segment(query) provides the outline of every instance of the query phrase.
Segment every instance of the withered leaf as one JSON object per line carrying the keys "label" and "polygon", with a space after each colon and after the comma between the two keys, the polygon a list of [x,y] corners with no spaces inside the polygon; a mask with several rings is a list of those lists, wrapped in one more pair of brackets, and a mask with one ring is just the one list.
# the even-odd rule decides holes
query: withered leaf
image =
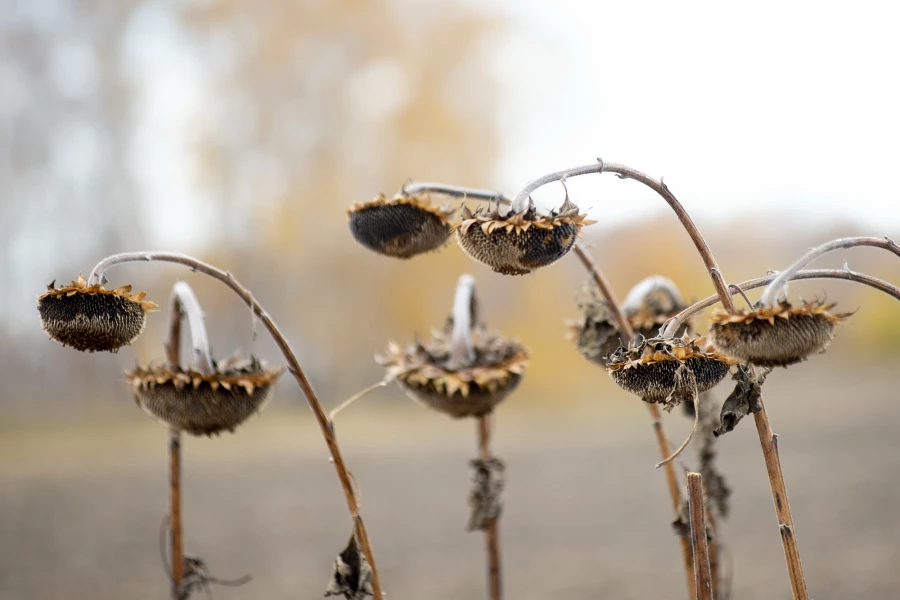
{"label": "withered leaf", "polygon": [[771,369],[761,369],[759,375],[753,376],[750,365],[746,363],[737,366],[733,376],[737,383],[733,391],[724,402],[720,415],[720,425],[713,433],[717,437],[733,430],[743,417],[760,411],[762,407],[761,402],[761,387]]}
{"label": "withered leaf", "polygon": [[487,460],[478,458],[470,461],[470,465],[473,469],[472,480],[473,486],[469,496],[470,515],[466,531],[486,530],[489,520],[499,518],[502,511],[501,493],[505,485],[505,465],[501,459],[491,458]]}
{"label": "withered leaf", "polygon": [[368,562],[359,547],[356,536],[352,534],[347,546],[336,558],[333,573],[324,595],[329,596],[343,595],[346,600],[362,600],[367,596],[374,596],[372,585],[372,572]]}

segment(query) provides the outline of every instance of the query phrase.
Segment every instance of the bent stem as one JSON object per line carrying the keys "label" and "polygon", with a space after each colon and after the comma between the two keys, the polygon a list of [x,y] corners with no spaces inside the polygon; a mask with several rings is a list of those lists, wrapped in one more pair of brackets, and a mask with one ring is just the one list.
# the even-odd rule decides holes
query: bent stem
{"label": "bent stem", "polygon": [[694,572],[697,595],[697,600],[713,600],[711,570],[706,527],[704,517],[704,505],[703,498],[702,477],[700,473],[689,472],[687,476],[687,482],[691,536],[694,560]]}
{"label": "bent stem", "polygon": [[[172,306],[177,302],[180,306],[180,313],[187,317],[191,334],[192,346],[192,362],[197,370],[206,374],[212,374],[214,370],[210,346],[201,307],[191,287],[185,281],[179,281],[174,284],[172,292]],[[175,363],[174,367],[179,366]]]}
{"label": "bent stem", "polygon": [[383,594],[368,534],[361,516],[359,501],[333,430],[316,394],[285,337],[268,314],[255,299],[250,291],[242,286],[230,272],[226,272],[192,257],[178,253],[160,252],[132,252],[110,256],[99,262],[91,272],[89,280],[98,283],[105,278],[105,271],[114,265],[138,261],[159,261],[180,264],[205,274],[223,283],[238,295],[261,321],[281,351],[292,374],[300,387],[317,422],[332,458],[335,469],[344,494],[358,543],[372,570],[372,584],[375,600],[382,600]]}
{"label": "bent stem", "polygon": [[892,252],[900,257],[900,247],[888,238],[864,237],[850,237],[846,238],[839,238],[813,248],[775,277],[764,291],[760,300],[761,305],[772,307],[779,292],[794,275],[813,260],[831,251],[861,246],[869,246],[881,248]]}
{"label": "bent stem", "polygon": [[[829,269],[816,269],[797,272],[791,275],[791,280],[816,279],[842,279],[870,286],[891,296],[900,301],[900,288],[880,279],[846,268],[841,270]],[[718,295],[712,295],[686,308],[672,318],[662,327],[662,337],[672,337],[685,322],[696,314],[718,303],[720,299]],[[754,279],[737,284],[732,284],[730,294],[742,293],[752,289],[770,285],[779,275],[773,274]]]}
{"label": "bent stem", "polygon": [[[487,520],[485,529],[488,578],[488,587],[491,600],[500,600],[502,596],[501,556],[499,534],[499,517],[492,517]],[[491,434],[490,421],[491,413],[478,417],[478,441],[480,458],[486,462],[492,459],[490,448],[490,440]]]}
{"label": "bent stem", "polygon": [[459,278],[454,298],[453,315],[453,328],[451,340],[451,355],[447,368],[451,370],[457,370],[473,364],[476,358],[471,335],[471,331],[475,323],[476,317],[475,313],[476,301],[474,293],[474,287],[475,281],[473,275],[465,274]]}
{"label": "bent stem", "polygon": [[656,180],[632,168],[616,163],[606,163],[599,159],[596,163],[555,172],[532,180],[518,193],[512,203],[512,210],[519,213],[526,208],[529,196],[533,191],[546,184],[557,181],[563,181],[571,177],[589,174],[616,173],[620,178],[635,180],[654,190],[668,203],[691,238],[707,269],[713,284],[725,307],[731,313],[734,309],[727,286],[716,261],[705,240],[682,205],[661,180]]}

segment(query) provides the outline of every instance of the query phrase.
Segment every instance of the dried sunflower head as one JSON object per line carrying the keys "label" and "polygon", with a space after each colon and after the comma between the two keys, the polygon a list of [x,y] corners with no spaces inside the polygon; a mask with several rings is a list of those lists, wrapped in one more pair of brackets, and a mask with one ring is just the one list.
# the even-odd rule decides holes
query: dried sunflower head
{"label": "dried sunflower head", "polygon": [[166,365],[143,368],[137,367],[126,374],[131,383],[136,402],[145,412],[176,429],[194,435],[214,435],[226,430],[231,432],[254,413],[260,410],[271,396],[273,385],[281,373],[281,369],[268,369],[254,357],[247,360],[236,358],[214,365],[214,373],[208,374],[179,367],[173,369]]}
{"label": "dried sunflower head", "polygon": [[642,280],[631,289],[623,302],[622,309],[636,333],[648,338],[655,337],[659,329],[664,323],[684,309],[686,305],[680,292],[674,282],[669,279],[659,275],[653,275]]}
{"label": "dried sunflower head", "polygon": [[835,324],[844,320],[852,313],[830,313],[835,304],[826,305],[820,301],[816,300],[795,307],[786,301],[769,308],[764,306],[749,310],[739,310],[734,313],[719,310],[712,314],[709,339],[721,352],[760,366],[773,367],[785,367],[802,361],[812,354],[823,352],[833,338]]}
{"label": "dried sunflower head", "polygon": [[452,228],[448,220],[454,211],[432,206],[427,193],[412,196],[401,194],[389,199],[382,195],[369,202],[354,204],[348,211],[350,228],[353,236],[360,244],[380,254],[397,258],[407,259],[420,254],[436,250],[443,246],[451,236]]}
{"label": "dried sunflower head", "polygon": [[647,402],[665,404],[669,410],[684,401],[717,385],[727,374],[730,366],[738,362],[730,357],[720,354],[703,338],[692,340],[686,335],[681,338],[653,338],[645,340],[636,346],[619,348],[608,360],[607,369],[613,380],[622,388]]}
{"label": "dried sunflower head", "polygon": [[[610,316],[605,299],[601,298],[595,284],[590,282],[578,293],[577,300],[583,315],[581,319],[569,321],[569,339],[574,341],[579,351],[587,359],[602,366],[607,366],[606,358],[627,342],[619,336],[617,325]],[[628,320],[635,334],[648,338],[656,337],[660,327],[670,318],[686,307],[678,290],[670,280],[659,276],[653,276],[645,279],[636,285],[629,293],[622,307],[624,315]]]}
{"label": "dried sunflower head", "polygon": [[404,349],[392,343],[384,356],[377,357],[378,362],[387,368],[388,375],[394,378],[410,397],[428,407],[456,418],[488,414],[515,389],[521,380],[528,358],[526,351],[518,342],[501,338],[478,327],[471,332],[475,359],[470,367],[452,368],[449,364],[452,352],[450,335],[435,332],[427,344],[415,343]]}
{"label": "dried sunflower head", "polygon": [[473,213],[463,206],[460,214],[461,223],[457,230],[457,240],[465,252],[474,259],[489,266],[496,272],[509,275],[522,275],[555,262],[571,250],[582,227],[594,223],[586,218],[567,198],[560,209],[546,216],[538,214],[532,202],[524,212],[500,216],[499,211],[480,207]]}
{"label": "dried sunflower head", "polygon": [[146,292],[132,294],[130,285],[108,290],[101,285],[88,286],[85,278],[81,275],[68,286],[55,288],[55,281],[48,286],[48,291],[38,296],[38,309],[43,329],[54,339],[66,346],[70,346],[81,351],[115,351],[122,346],[130,344],[145,328],[146,314],[159,308],[154,302],[144,300]]}

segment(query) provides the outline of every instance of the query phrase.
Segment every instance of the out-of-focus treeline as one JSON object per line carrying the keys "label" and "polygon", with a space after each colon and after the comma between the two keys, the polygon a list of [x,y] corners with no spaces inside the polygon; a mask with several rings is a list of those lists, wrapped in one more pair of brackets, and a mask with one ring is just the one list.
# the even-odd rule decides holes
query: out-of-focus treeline
{"label": "out-of-focus treeline", "polygon": [[[215,352],[223,358],[238,348],[280,363],[280,356],[247,310],[221,285],[171,265],[128,265],[109,271],[110,283],[144,289],[162,308],[133,347],[112,355],[83,355],[48,341],[38,322],[34,298],[48,282],[72,279],[109,253],[150,248],[189,252],[235,273],[283,328],[324,399],[332,405],[383,375],[371,358],[391,339],[404,343],[444,321],[459,273],[475,273],[487,322],[528,345],[533,359],[517,403],[560,405],[608,384],[605,374],[583,361],[564,338],[564,319],[578,315],[573,296],[586,277],[574,258],[526,277],[502,277],[468,260],[455,245],[433,255],[400,262],[375,255],[354,244],[346,225],[346,207],[381,192],[392,193],[408,178],[493,188],[497,158],[504,148],[495,126],[504,103],[488,55],[510,25],[503,17],[464,3],[370,2],[265,2],[230,0],[189,3],[58,0],[54,2],[20,2],[0,16],[0,269],[6,290],[0,297],[2,412],[7,415],[50,410],[61,415],[131,400],[121,373],[135,362],[162,359],[168,291],[177,277],[192,283],[205,309]],[[122,57],[128,44],[134,44],[150,10],[171,18],[211,86],[192,131],[196,200],[205,210],[178,212],[137,185],[134,144],[141,114],[136,98],[151,81]],[[656,219],[611,231],[601,223],[585,230],[584,239],[622,298],[636,281],[657,271],[676,280],[688,298],[708,295],[712,289],[687,236],[663,208]],[[804,230],[736,206],[739,219],[707,226],[704,231],[730,281],[752,278],[784,266],[812,244],[861,231],[844,222],[827,231]],[[832,281],[797,284],[808,298],[825,291],[847,309],[861,309],[841,331],[833,351],[868,358],[895,351],[900,335],[896,309],[876,292]],[[851,267],[889,278],[898,272],[888,258],[858,250]],[[167,221],[188,232],[180,243],[156,248]],[[295,387],[283,384],[277,402],[301,402]],[[572,199],[593,208],[616,199],[611,196]],[[197,213],[204,217],[186,226],[183,220]],[[667,179],[677,194],[677,172]],[[662,202],[648,190],[645,202]],[[841,265],[836,257],[821,263]],[[540,173],[522,173],[523,181]]]}

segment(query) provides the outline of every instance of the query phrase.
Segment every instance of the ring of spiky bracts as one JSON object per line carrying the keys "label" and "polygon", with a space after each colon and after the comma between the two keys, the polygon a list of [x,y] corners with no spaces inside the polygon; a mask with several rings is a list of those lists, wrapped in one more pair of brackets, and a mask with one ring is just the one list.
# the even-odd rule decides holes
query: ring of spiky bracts
{"label": "ring of spiky bracts", "polygon": [[[618,327],[609,312],[606,300],[600,296],[595,283],[589,282],[577,294],[578,305],[582,312],[582,318],[567,321],[569,332],[568,338],[573,341],[581,354],[591,362],[605,367],[609,356],[622,345],[629,342],[618,333]],[[646,339],[656,337],[661,326],[687,306],[673,281],[656,274],[643,279],[631,289],[622,305],[622,311],[636,335]],[[685,331],[691,331],[691,323],[687,322]]]}
{"label": "ring of spiky bracts", "polygon": [[391,342],[386,354],[377,358],[379,363],[386,367],[388,376],[395,379],[408,396],[425,406],[455,418],[478,417],[489,413],[517,387],[524,373],[528,358],[527,352],[517,341],[504,339],[486,331],[482,326],[472,329],[472,343],[476,360],[469,366],[454,367],[450,364],[452,351],[449,329],[443,333],[435,332],[427,343],[413,343],[405,349]]}
{"label": "ring of spiky bracts", "polygon": [[146,314],[159,308],[154,302],[145,300],[146,292],[131,293],[132,286],[128,285],[109,290],[100,285],[89,286],[83,275],[69,285],[55,288],[55,281],[48,286],[48,291],[38,296],[38,309],[43,329],[54,339],[65,346],[69,346],[81,351],[116,351],[121,347],[129,344],[141,334],[146,324]]}
{"label": "ring of spiky bracts", "polygon": [[213,363],[213,373],[207,374],[191,369],[186,370],[179,366],[160,365],[143,368],[137,367],[126,374],[131,383],[136,402],[145,412],[175,429],[197,436],[204,435],[211,436],[226,431],[232,432],[253,414],[261,410],[272,394],[273,386],[283,369],[267,368],[253,356],[248,360],[235,357],[219,364]]}
{"label": "ring of spiky bracts", "polygon": [[354,204],[348,211],[349,224],[353,237],[362,245],[377,253],[401,259],[407,259],[420,254],[438,250],[446,244],[454,230],[449,219],[455,211],[450,209],[431,205],[429,194],[407,195],[401,193],[389,199],[382,194],[370,202]]}
{"label": "ring of spiky bracts", "polygon": [[685,401],[693,401],[697,395],[710,389],[723,380],[731,366],[740,361],[720,353],[704,338],[692,340],[685,334],[682,338],[653,338],[644,340],[635,346],[621,347],[611,355],[607,363],[607,370],[614,381],[626,391],[641,398],[646,402],[663,404],[667,411]]}
{"label": "ring of spiky bracts", "polygon": [[743,309],[732,313],[719,309],[712,314],[709,335],[710,340],[721,352],[759,366],[770,367],[784,367],[801,362],[813,354],[823,352],[833,339],[835,325],[844,320],[853,313],[831,313],[834,304],[827,305],[817,299],[794,307],[787,301],[780,302],[771,307],[757,304],[752,310]]}
{"label": "ring of spiky bracts", "polygon": [[465,205],[460,212],[461,223],[457,229],[457,240],[464,251],[475,260],[489,266],[496,272],[508,275],[525,275],[536,269],[550,265],[566,255],[572,248],[582,227],[593,223],[567,197],[559,210],[546,215],[540,215],[531,201],[524,212],[500,215],[498,208],[480,207],[473,213]]}

